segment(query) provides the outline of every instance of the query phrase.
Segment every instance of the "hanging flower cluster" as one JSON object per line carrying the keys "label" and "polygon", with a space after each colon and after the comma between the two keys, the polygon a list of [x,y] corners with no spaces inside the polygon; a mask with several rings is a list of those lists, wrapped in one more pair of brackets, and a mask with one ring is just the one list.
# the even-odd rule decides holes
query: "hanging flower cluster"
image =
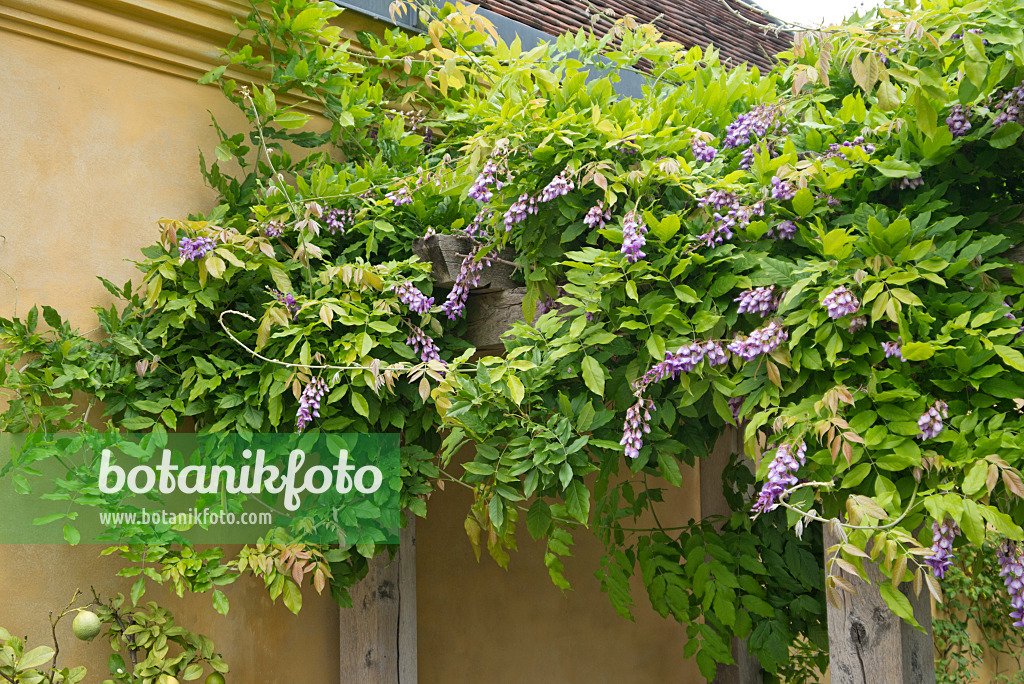
{"label": "hanging flower cluster", "polygon": [[627,410],[624,432],[620,444],[625,447],[625,455],[629,458],[634,459],[638,457],[643,443],[643,435],[650,433],[651,411],[654,405],[652,400],[639,397],[637,402]]}
{"label": "hanging flower cluster", "polygon": [[276,238],[281,236],[283,232],[283,224],[278,221],[270,221],[262,228],[261,232],[265,237],[272,238]]}
{"label": "hanging flower cluster", "polygon": [[784,220],[775,226],[768,229],[766,236],[773,239],[782,240],[792,240],[798,232],[797,224],[790,220]]}
{"label": "hanging flower cluster", "polygon": [[505,213],[504,217],[505,231],[510,231],[513,226],[526,220],[527,216],[538,213],[537,199],[526,194],[522,194],[517,201],[513,203]]}
{"label": "hanging flower cluster", "polygon": [[752,361],[760,355],[769,353],[775,349],[788,338],[788,333],[775,322],[771,321],[766,325],[753,331],[749,336],[738,336],[727,346],[728,350],[743,360]]}
{"label": "hanging flower cluster", "polygon": [[292,293],[286,293],[273,289],[268,288],[268,291],[274,296],[276,300],[284,306],[288,312],[290,317],[294,320],[298,313],[299,305]]}
{"label": "hanging flower cluster", "polygon": [[542,191],[538,199],[539,202],[550,202],[558,197],[566,195],[575,188],[574,182],[568,177],[568,171],[564,169],[561,173],[554,177]]}
{"label": "hanging flower cluster", "polygon": [[[776,104],[762,104],[754,107],[747,113],[741,115],[734,121],[727,126],[723,146],[727,148],[734,148],[749,144],[752,138],[762,138],[770,132],[780,128],[781,124],[778,118],[781,113],[781,107]],[[784,130],[779,132],[785,134]]]}
{"label": "hanging flower cluster", "polygon": [[494,159],[489,159],[485,164],[483,168],[468,191],[468,196],[480,203],[488,203],[493,197],[493,192],[490,188],[493,186],[500,191],[503,186],[503,182],[495,177],[501,172],[498,164]]}
{"label": "hanging flower cluster", "polygon": [[646,234],[649,230],[642,219],[636,211],[631,211],[623,218],[623,240],[621,251],[630,263],[635,263],[646,256],[642,249],[646,243]]}
{"label": "hanging flower cluster", "polygon": [[179,255],[182,262],[189,261],[195,261],[199,259],[216,247],[216,241],[212,238],[203,236],[192,238],[186,236],[181,238],[178,245]]}
{"label": "hanging flower cluster", "polygon": [[1004,95],[996,107],[1000,112],[993,121],[993,125],[998,128],[1009,122],[1019,122],[1021,119],[1021,107],[1024,106],[1024,81]]}
{"label": "hanging flower cluster", "polygon": [[866,327],[868,322],[866,316],[859,316],[852,318],[849,322],[849,326],[848,328],[851,333],[857,331]]}
{"label": "hanging flower cluster", "polygon": [[736,195],[730,192],[715,189],[699,201],[700,206],[708,207],[716,224],[707,232],[696,237],[709,247],[722,244],[734,236],[734,229],[742,228],[749,224],[754,216],[764,216],[764,202],[760,201],[748,206],[741,205]]}
{"label": "hanging flower cluster", "polygon": [[409,310],[415,313],[424,314],[428,313],[434,304],[434,298],[426,296],[408,280],[407,280],[392,287],[401,302],[407,306]]}
{"label": "hanging flower cluster", "polygon": [[751,510],[758,513],[770,511],[777,507],[780,496],[787,488],[799,483],[795,474],[806,462],[806,444],[802,441],[794,447],[794,443],[786,442],[779,446],[775,456],[769,466],[767,478]]}
{"label": "hanging flower cluster", "polygon": [[718,151],[702,139],[695,137],[691,142],[691,147],[696,161],[706,162],[705,163],[713,161]]}
{"label": "hanging flower cluster", "polygon": [[355,214],[354,210],[350,209],[332,209],[328,211],[324,221],[330,233],[339,235],[344,234],[345,228],[353,222]]}
{"label": "hanging flower cluster", "polygon": [[960,529],[953,520],[946,519],[941,523],[933,522],[933,533],[932,554],[924,558],[924,563],[931,567],[934,576],[941,579],[945,576],[946,571],[953,563],[952,546],[956,536],[960,534]]}
{"label": "hanging flower cluster", "polygon": [[440,356],[440,351],[433,339],[427,335],[420,327],[413,327],[412,332],[406,341],[407,345],[412,348],[414,352],[418,354],[423,362],[437,361],[443,364],[445,363]]}
{"label": "hanging flower cluster", "polygon": [[829,317],[835,320],[854,313],[858,311],[860,307],[860,301],[844,286],[840,286],[831,292],[823,299],[822,304],[826,309]]}
{"label": "hanging flower cluster", "polygon": [[997,553],[997,557],[1000,567],[1000,575],[1003,579],[1010,597],[1012,610],[1009,616],[1014,619],[1013,626],[1024,627],[1024,563],[1021,556],[1021,549],[1014,542],[1007,540]]}
{"label": "hanging flower cluster", "polygon": [[296,416],[296,428],[299,432],[303,431],[313,418],[320,417],[319,411],[321,404],[321,400],[326,393],[328,389],[326,382],[321,377],[314,377],[305,387],[299,399],[299,407]]}
{"label": "hanging flower cluster", "polygon": [[442,310],[447,316],[449,320],[454,320],[462,316],[465,312],[465,306],[471,289],[478,285],[485,260],[477,261],[475,256],[482,250],[482,246],[474,249],[463,261],[459,272],[456,276],[454,285],[442,306]]}
{"label": "hanging flower cluster", "polygon": [[901,338],[894,342],[890,341],[886,342],[882,342],[882,347],[886,358],[896,357],[901,361],[905,360],[902,353],[902,347]]}
{"label": "hanging flower cluster", "polygon": [[593,229],[602,229],[611,219],[611,214],[610,209],[605,208],[603,201],[598,201],[598,203],[590,209],[583,219],[584,224]]}
{"label": "hanging flower cluster", "polygon": [[942,419],[948,417],[948,408],[946,404],[940,400],[935,402],[918,420],[918,426],[921,431],[919,437],[923,440],[934,438],[943,430],[943,426]]}
{"label": "hanging flower cluster", "polygon": [[479,237],[482,233],[486,232],[485,228],[490,225],[490,222],[494,214],[494,210],[488,207],[484,207],[476,214],[470,224],[462,231],[469,237],[474,238]]}
{"label": "hanging flower cluster", "polygon": [[951,134],[954,139],[961,137],[966,136],[972,127],[969,117],[971,113],[958,103],[952,107],[950,112],[946,119],[947,126]]}
{"label": "hanging flower cluster", "polygon": [[772,195],[773,199],[784,201],[791,200],[795,195],[795,191],[790,182],[782,179],[777,176],[773,176],[771,180],[772,188]]}
{"label": "hanging flower cluster", "polygon": [[778,302],[774,293],[774,286],[768,286],[746,290],[733,300],[739,303],[738,313],[755,313],[763,317],[774,311],[778,308]]}

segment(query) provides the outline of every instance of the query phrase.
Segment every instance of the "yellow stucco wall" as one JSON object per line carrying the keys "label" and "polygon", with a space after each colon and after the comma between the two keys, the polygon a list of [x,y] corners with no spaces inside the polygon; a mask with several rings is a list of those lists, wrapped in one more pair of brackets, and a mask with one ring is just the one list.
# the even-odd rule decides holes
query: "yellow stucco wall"
{"label": "yellow stucco wall", "polygon": [[[0,275],[0,313],[25,313],[34,302],[53,305],[84,330],[95,325],[91,307],[110,303],[97,274],[119,283],[136,274],[129,260],[156,237],[156,220],[210,209],[215,198],[198,173],[198,148],[210,151],[216,143],[207,110],[229,127],[243,125],[243,119],[215,88],[197,86],[193,80],[212,63],[230,30],[229,15],[246,7],[240,0],[171,0],[71,2],[67,0],[1,0],[0,11],[0,153],[0,266],[17,284]],[[477,564],[462,525],[470,500],[467,491],[453,487],[432,499],[429,518],[418,523],[419,678],[426,684],[626,681],[638,684],[701,681],[694,663],[683,659],[684,629],[653,614],[636,585],[636,623],[618,617],[592,577],[602,548],[591,535],[581,532],[565,570],[575,590],[564,594],[552,585],[542,562],[543,548],[524,533],[507,572],[486,558]],[[325,684],[338,681],[338,624],[335,604],[308,591],[300,618],[271,603],[259,582],[248,578],[226,588],[232,610],[226,618],[213,612],[207,597],[176,598],[154,590],[149,596],[167,604],[185,626],[211,636],[233,669],[229,682]],[[96,587],[101,593],[128,592],[131,582],[114,577],[118,561],[98,556],[99,547],[0,547],[0,624],[39,643],[48,642],[47,612],[62,607],[76,588]],[[105,672],[106,649],[74,641],[64,624],[61,663],[87,664],[94,675]],[[674,493],[675,525],[699,514],[697,474],[689,472],[684,489]],[[373,23],[350,14],[344,20],[350,27],[372,28]]]}
{"label": "yellow stucco wall", "polygon": [[[0,9],[0,89],[6,96],[0,108],[0,234],[0,267],[17,281],[17,307],[22,316],[34,302],[53,305],[84,330],[96,324],[90,307],[111,301],[95,275],[119,282],[136,275],[130,260],[157,235],[156,220],[210,209],[215,198],[198,173],[198,148],[210,151],[216,144],[207,109],[229,127],[242,125],[242,118],[215,88],[195,85],[204,51],[212,60],[217,51],[186,36],[184,27],[162,32],[151,8],[171,7],[165,0],[132,3],[104,0],[86,6],[60,0],[4,0]],[[431,500],[430,517],[418,523],[419,679],[427,684],[626,681],[639,683],[698,681],[697,668],[680,657],[685,637],[682,628],[651,613],[639,591],[636,624],[618,618],[593,578],[601,546],[590,534],[580,533],[574,557],[565,562],[574,590],[564,595],[551,584],[542,561],[543,549],[524,534],[508,572],[474,558],[461,524],[470,503],[465,492],[453,487]],[[336,606],[308,591],[300,618],[271,603],[259,582],[248,579],[226,588],[232,611],[225,617],[213,612],[208,596],[177,598],[154,590],[149,596],[171,607],[183,625],[212,637],[233,670],[228,681],[267,684],[325,684],[338,681],[338,623]],[[39,643],[49,643],[47,613],[62,608],[76,588],[128,593],[131,582],[114,577],[119,561],[98,557],[100,547],[0,546],[0,624]],[[106,647],[74,641],[64,624],[61,663],[89,665],[92,683],[105,671]],[[196,0],[178,5],[191,12],[211,10],[207,43],[223,33],[225,12],[242,4],[231,0]],[[16,290],[0,275],[0,313],[13,314]],[[698,514],[696,489],[680,496],[680,523]],[[183,14],[171,21],[206,22]],[[103,13],[82,15],[95,4]]]}

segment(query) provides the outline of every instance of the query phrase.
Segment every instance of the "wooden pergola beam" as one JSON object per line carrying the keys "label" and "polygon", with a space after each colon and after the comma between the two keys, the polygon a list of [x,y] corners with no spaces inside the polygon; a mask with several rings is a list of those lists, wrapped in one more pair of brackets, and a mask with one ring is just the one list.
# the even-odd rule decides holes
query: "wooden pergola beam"
{"label": "wooden pergola beam", "polygon": [[401,531],[399,552],[392,558],[383,553],[370,560],[370,568],[366,577],[350,589],[354,607],[340,609],[340,682],[347,684],[416,684],[418,676],[417,665],[417,650],[415,516],[410,513],[407,517],[407,528]]}
{"label": "wooden pergola beam", "polygon": [[[899,590],[910,600],[914,617],[925,631],[917,630],[893,613],[881,597],[878,587],[837,568],[840,575],[855,587],[856,593],[837,591],[840,608],[828,604],[827,610],[830,654],[830,675],[832,684],[936,684],[930,594],[924,590],[917,596],[909,583],[900,584]],[[863,565],[873,582],[885,581],[876,565],[866,561]],[[840,542],[826,526],[824,540],[826,549]]]}

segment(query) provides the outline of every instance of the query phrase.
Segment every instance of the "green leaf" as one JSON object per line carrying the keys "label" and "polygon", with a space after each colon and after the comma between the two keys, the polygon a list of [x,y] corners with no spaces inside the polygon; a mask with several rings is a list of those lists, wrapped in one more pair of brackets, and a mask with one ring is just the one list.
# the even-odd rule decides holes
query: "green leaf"
{"label": "green leaf", "polygon": [[796,192],[792,201],[794,211],[801,216],[806,216],[814,209],[814,196],[808,188],[801,188]]}
{"label": "green leaf", "polygon": [[286,111],[280,113],[274,117],[274,121],[282,128],[287,129],[291,129],[300,128],[310,121],[312,117],[310,115],[294,111]]}
{"label": "green leaf", "polygon": [[961,487],[962,491],[969,496],[974,496],[984,488],[989,468],[988,461],[978,461],[972,465],[965,478]]}
{"label": "green leaf", "polygon": [[682,486],[682,477],[678,462],[674,455],[665,453],[659,450],[657,454],[659,468],[664,479],[674,486],[678,487]]}
{"label": "green leaf", "polygon": [[919,626],[913,615],[913,610],[908,599],[902,592],[892,586],[889,582],[879,584],[880,595],[894,613],[916,628]]}
{"label": "green leaf", "polygon": [[900,178],[919,174],[918,170],[911,165],[905,162],[893,159],[890,159],[874,164],[875,168],[886,177],[895,178]]}
{"label": "green leaf", "polygon": [[300,589],[292,580],[288,579],[284,582],[283,593],[283,600],[286,607],[294,614],[298,614],[302,605],[302,595]]}
{"label": "green leaf", "polygon": [[124,659],[120,654],[112,653],[108,659],[108,668],[112,675],[123,675],[126,673],[127,669],[126,663]]}
{"label": "green leaf", "polygon": [[878,87],[877,93],[878,105],[884,111],[892,111],[899,108],[902,91],[890,81],[886,80],[881,82]]}
{"label": "green leaf", "polygon": [[53,648],[46,646],[39,646],[27,652],[18,660],[18,669],[23,670],[38,668],[48,662],[54,657],[55,653]]}
{"label": "green leaf", "polygon": [[547,534],[550,528],[552,520],[552,515],[549,504],[545,501],[537,498],[531,506],[527,514],[527,528],[529,532],[534,539],[539,539]]}
{"label": "green leaf", "polygon": [[81,536],[80,532],[73,526],[67,523],[63,528],[63,536],[66,542],[71,545],[74,546],[80,542]]}
{"label": "green leaf", "polygon": [[1003,149],[1010,147],[1017,141],[1024,129],[1018,122],[1009,122],[996,129],[989,140],[990,145],[994,148]]}
{"label": "green leaf", "polygon": [[1024,371],[1024,356],[1017,350],[1007,346],[1001,345],[995,345],[994,350],[1007,365],[1019,371]]}
{"label": "green leaf", "polygon": [[226,615],[229,610],[229,602],[225,594],[219,590],[215,589],[213,591],[213,607],[219,614]]}
{"label": "green leaf", "polygon": [[968,540],[980,547],[984,543],[985,535],[985,525],[981,509],[975,501],[965,498],[963,501],[963,512],[960,523],[961,528]]}
{"label": "green leaf", "polygon": [[586,524],[589,513],[590,507],[590,493],[586,486],[582,481],[574,479],[569,483],[564,496],[569,514],[574,518],[582,523]]}
{"label": "green leaf", "polygon": [[313,6],[305,9],[296,16],[291,22],[290,29],[294,32],[308,31],[316,26],[323,16],[323,10]]}
{"label": "green leaf", "polygon": [[138,605],[138,600],[142,597],[145,592],[145,577],[140,577],[133,585],[130,594],[133,605]]}
{"label": "green leaf", "polygon": [[353,390],[350,393],[350,398],[352,406],[356,413],[366,418],[369,418],[369,406],[367,400],[359,393]]}
{"label": "green leaf", "polygon": [[934,355],[934,349],[929,343],[923,342],[916,342],[903,345],[902,349],[902,353],[905,359],[909,361],[921,361],[930,358]]}
{"label": "green leaf", "polygon": [[585,356],[581,364],[584,381],[587,387],[597,395],[603,398],[605,382],[604,370],[598,361],[593,356]]}

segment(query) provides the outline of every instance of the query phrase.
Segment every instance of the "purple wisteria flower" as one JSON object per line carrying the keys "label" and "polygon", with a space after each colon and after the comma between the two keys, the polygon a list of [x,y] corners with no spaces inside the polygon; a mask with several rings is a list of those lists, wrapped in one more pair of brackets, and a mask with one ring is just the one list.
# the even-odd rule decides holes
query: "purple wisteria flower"
{"label": "purple wisteria flower", "polygon": [[499,181],[497,181],[496,176],[499,172],[499,166],[495,160],[489,159],[485,164],[483,168],[468,191],[468,196],[473,199],[481,203],[488,203],[493,197],[493,193],[489,187],[493,185],[500,190],[503,184]]}
{"label": "purple wisteria flower", "polygon": [[867,316],[860,316],[852,318],[849,322],[848,328],[850,332],[855,332],[866,327],[867,325]]}
{"label": "purple wisteria flower", "polygon": [[485,227],[489,226],[494,214],[494,210],[488,207],[484,207],[476,214],[470,224],[462,231],[469,237],[477,237],[485,231]]}
{"label": "purple wisteria flower", "polygon": [[858,311],[860,307],[860,301],[844,286],[840,286],[831,292],[823,299],[822,304],[826,309],[830,318],[835,320],[854,313]]}
{"label": "purple wisteria flower", "polygon": [[216,247],[216,241],[211,238],[203,236],[192,238],[186,236],[181,238],[178,245],[179,255],[182,262],[189,261],[195,261],[199,259]]}
{"label": "purple wisteria flower", "polygon": [[506,232],[510,231],[513,226],[526,220],[527,216],[538,213],[537,199],[526,194],[522,194],[517,201],[513,203],[504,215],[504,223]]}
{"label": "purple wisteria flower", "polygon": [[284,306],[293,320],[296,318],[299,309],[299,305],[292,293],[285,293],[275,289],[268,288],[268,290],[275,299]]}
{"label": "purple wisteria flower", "polygon": [[740,413],[745,397],[733,397],[728,399],[727,403],[733,417],[734,423],[738,425],[740,421]]}
{"label": "purple wisteria flower", "polygon": [[970,120],[970,111],[965,109],[962,105],[958,104],[952,107],[950,112],[946,119],[947,126],[951,134],[954,139],[967,135],[972,127]]}
{"label": "purple wisteria flower", "polygon": [[882,347],[886,358],[897,357],[901,361],[905,360],[902,353],[902,341],[900,337],[894,342],[890,341],[886,342],[882,342]]}
{"label": "purple wisteria flower", "polygon": [[478,285],[484,264],[483,260],[477,262],[476,257],[482,247],[477,247],[464,259],[459,272],[456,276],[454,285],[442,306],[442,310],[450,320],[454,320],[461,316],[465,313],[465,306],[469,294],[469,290]]}
{"label": "purple wisteria flower", "polygon": [[303,431],[313,418],[320,417],[319,411],[321,404],[321,400],[326,393],[328,389],[326,382],[321,377],[314,377],[305,387],[299,399],[299,407],[296,416],[296,428],[298,432]]}
{"label": "purple wisteria flower", "polygon": [[384,198],[393,202],[394,206],[399,206],[411,204],[413,200],[410,190],[407,186],[403,186],[395,190],[389,191]]}
{"label": "purple wisteria flower", "polygon": [[646,243],[645,235],[649,230],[636,211],[631,211],[623,218],[623,241],[621,251],[630,263],[635,263],[646,256],[642,249]]}
{"label": "purple wisteria flower", "polygon": [[610,209],[605,208],[603,201],[598,201],[598,203],[589,210],[583,220],[586,225],[593,229],[602,229],[611,218],[611,214]]}
{"label": "purple wisteria flower", "polygon": [[695,137],[691,142],[691,147],[696,161],[706,162],[705,163],[713,161],[718,151],[702,139]]}
{"label": "purple wisteria flower", "polygon": [[554,177],[542,191],[538,199],[539,202],[550,202],[558,197],[566,195],[576,187],[573,182],[568,176],[568,171],[566,170]]}
{"label": "purple wisteria flower", "polygon": [[636,404],[627,409],[626,419],[624,425],[622,438],[619,444],[625,447],[625,455],[632,459],[637,458],[643,445],[643,434],[650,434],[650,424],[651,416],[650,412],[654,407],[654,401],[640,397]]}
{"label": "purple wisteria flower", "polygon": [[760,328],[756,329],[747,337],[738,336],[726,347],[729,351],[744,360],[749,361],[754,360],[758,355],[770,353],[788,338],[788,333],[773,321]]}
{"label": "purple wisteria flower", "polygon": [[781,106],[773,104],[756,105],[747,113],[741,115],[734,121],[727,126],[723,143],[724,148],[736,148],[750,143],[751,138],[763,138],[768,132],[780,128],[781,122],[777,119],[781,113]]}
{"label": "purple wisteria flower", "polygon": [[1000,568],[1000,575],[1009,594],[1012,609],[1010,615],[1013,620],[1013,627],[1024,627],[1024,563],[1021,556],[1021,548],[1014,542],[1007,539],[997,553],[997,557]]}
{"label": "purple wisteria flower", "polygon": [[946,571],[953,563],[952,547],[956,536],[960,534],[960,528],[951,520],[947,518],[941,523],[933,521],[933,536],[932,553],[924,558],[924,563],[931,567],[934,576],[941,579],[945,576]]}
{"label": "purple wisteria flower", "polygon": [[722,365],[728,363],[728,356],[719,342],[709,340],[704,345],[704,354],[706,359],[711,367]]}
{"label": "purple wisteria flower", "polygon": [[708,247],[720,245],[734,237],[734,229],[739,229],[748,225],[754,216],[764,216],[764,202],[760,201],[748,206],[741,205],[738,198],[732,193],[721,190],[713,190],[699,201],[700,205],[709,209],[715,222],[714,226],[705,233],[696,237]]}
{"label": "purple wisteria flower", "polygon": [[904,177],[899,181],[898,188],[901,190],[907,190],[916,189],[924,184],[923,178],[919,175],[914,177]]}
{"label": "purple wisteria flower", "polygon": [[772,195],[773,199],[785,201],[793,199],[795,195],[795,190],[790,182],[782,179],[777,176],[773,176],[771,180],[772,186]]}
{"label": "purple wisteria flower", "polygon": [[355,215],[354,209],[339,209],[335,208],[328,211],[324,221],[330,233],[339,235],[344,234],[346,226],[353,222]]}
{"label": "purple wisteria flower", "polygon": [[937,401],[920,416],[918,420],[918,426],[921,431],[919,437],[922,441],[936,437],[944,429],[942,419],[948,417],[948,407],[943,401]]}
{"label": "purple wisteria flower", "polygon": [[410,335],[405,342],[416,353],[420,356],[422,362],[427,363],[431,361],[437,361],[448,366],[440,357],[440,351],[433,339],[424,333],[422,329],[418,327],[413,327]]}
{"label": "purple wisteria flower", "polygon": [[806,456],[806,444],[802,441],[795,448],[791,442],[786,442],[779,446],[768,470],[767,479],[763,486],[753,507],[753,511],[760,513],[770,511],[777,507],[779,498],[787,488],[799,483],[795,474],[805,462]]}
{"label": "purple wisteria flower", "polygon": [[278,221],[270,221],[262,228],[261,232],[265,237],[272,238],[276,238],[281,236],[283,232],[283,224]]}
{"label": "purple wisteria flower", "polygon": [[769,228],[766,234],[767,237],[779,240],[792,240],[798,232],[797,224],[790,220],[785,220],[771,228]]}
{"label": "purple wisteria flower", "polygon": [[849,142],[839,142],[831,143],[827,152],[824,156],[825,159],[840,157],[848,160],[848,155],[847,148],[859,146],[868,154],[872,154],[876,149],[874,144],[866,142],[864,136],[858,136]]}
{"label": "purple wisteria flower", "polygon": [[779,305],[774,293],[774,286],[768,286],[766,287],[760,287],[744,291],[737,297],[733,301],[739,302],[739,306],[738,313],[755,313],[763,317],[776,310]]}
{"label": "purple wisteria flower", "polygon": [[401,302],[407,306],[409,310],[415,313],[425,314],[429,312],[434,303],[434,297],[427,297],[409,281],[407,280],[392,287]]}
{"label": "purple wisteria flower", "polygon": [[1024,81],[1004,95],[996,107],[1000,112],[993,121],[994,126],[998,128],[1010,122],[1019,122],[1021,118],[1021,107],[1024,106]]}

